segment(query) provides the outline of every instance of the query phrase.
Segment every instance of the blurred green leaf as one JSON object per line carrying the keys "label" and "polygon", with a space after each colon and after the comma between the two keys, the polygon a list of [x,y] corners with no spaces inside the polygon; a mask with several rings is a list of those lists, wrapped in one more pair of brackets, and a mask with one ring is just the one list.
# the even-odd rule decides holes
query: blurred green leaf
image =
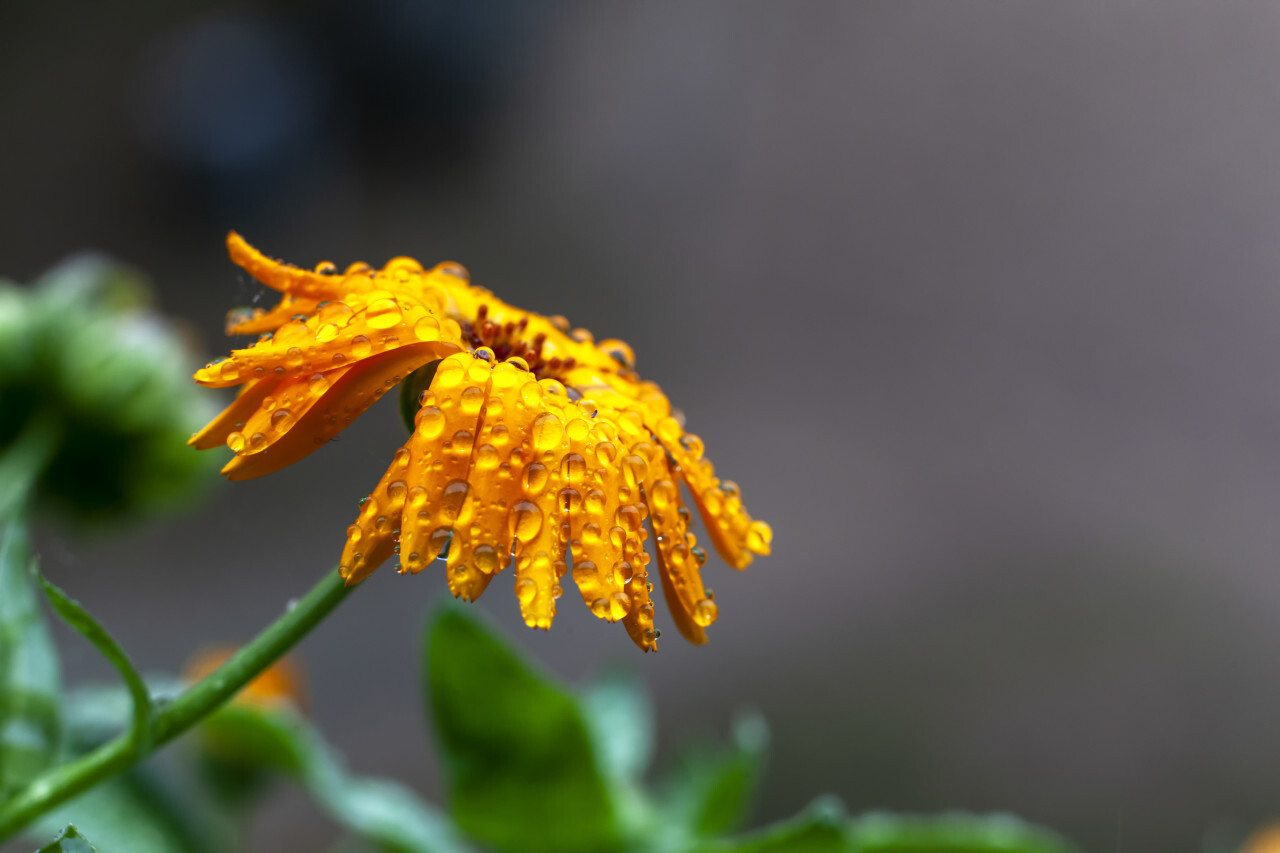
{"label": "blurred green leaf", "polygon": [[618,781],[638,782],[649,766],[655,737],[652,706],[642,683],[633,671],[616,670],[608,673],[581,692],[580,700],[586,723],[603,769]]}
{"label": "blurred green leaf", "polygon": [[762,776],[769,738],[767,725],[759,714],[744,714],[733,723],[730,748],[719,751],[701,747],[688,751],[678,762],[663,797],[664,813],[669,819],[677,821],[692,837],[713,837],[736,829],[745,817]]}
{"label": "blurred green leaf", "polygon": [[57,613],[70,625],[96,647],[119,672],[132,699],[132,720],[131,733],[135,743],[145,744],[150,736],[150,727],[154,712],[153,703],[146,684],[122,648],[79,603],[41,575],[40,581],[46,595]]}
{"label": "blurred green leaf", "polygon": [[39,849],[36,853],[96,853],[95,849],[83,835],[79,833],[74,825],[67,825],[53,841]]}
{"label": "blurred green leaf", "polygon": [[435,618],[428,633],[426,680],[455,821],[472,836],[507,853],[543,851],[599,853],[620,846],[620,834],[614,803],[581,709],[570,693],[534,671],[460,608],[448,607]]}
{"label": "blurred green leaf", "polygon": [[381,849],[395,853],[463,853],[466,849],[443,816],[403,785],[389,780],[357,777],[348,773],[340,757],[307,720],[289,705],[269,706],[237,702],[219,711],[201,727],[206,751],[221,764],[223,773],[264,767],[283,773],[301,785],[318,805],[338,823]]}
{"label": "blurred green leaf", "polygon": [[171,780],[159,778],[153,770],[144,764],[106,781],[43,814],[25,834],[29,838],[48,835],[64,825],[73,824],[103,853],[217,853],[225,848],[225,839],[218,837],[188,802],[180,800],[174,793]]}
{"label": "blurred green leaf", "polygon": [[1076,853],[1077,848],[1060,836],[1010,815],[974,815],[966,813],[950,813],[933,816],[899,815],[884,813],[872,813],[852,819],[848,825],[849,849],[857,853]]}
{"label": "blurred green leaf", "polygon": [[[841,853],[861,849],[849,846],[846,836],[846,828],[843,807],[832,798],[821,798],[796,817],[735,839],[705,842],[690,849],[689,853]],[[953,853],[949,849],[941,848],[928,853]]]}
{"label": "blurred green leaf", "polygon": [[16,519],[6,522],[0,521],[0,795],[16,790],[53,763],[59,750],[60,732],[60,668],[56,650],[37,600],[31,568],[33,560],[25,525]]}

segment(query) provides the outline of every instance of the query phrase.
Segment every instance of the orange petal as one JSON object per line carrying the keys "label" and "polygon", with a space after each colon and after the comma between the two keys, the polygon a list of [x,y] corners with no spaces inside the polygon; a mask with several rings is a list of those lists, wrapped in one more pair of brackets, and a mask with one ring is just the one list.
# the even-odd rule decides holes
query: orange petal
{"label": "orange petal", "polygon": [[388,390],[419,366],[442,356],[442,345],[422,343],[407,346],[341,371],[326,374],[326,378],[332,380],[329,388],[318,402],[310,406],[304,414],[294,419],[283,435],[260,452],[237,455],[223,469],[222,473],[235,482],[271,473],[297,461],[327,443]]}
{"label": "orange petal", "polygon": [[279,383],[280,379],[274,378],[250,381],[244,385],[233,402],[188,441],[189,445],[201,450],[222,446],[230,435],[238,430],[242,431],[248,418]]}
{"label": "orange petal", "polygon": [[510,364],[496,364],[491,374],[487,399],[481,412],[475,445],[466,479],[471,485],[463,515],[471,519],[471,524],[455,526],[447,563],[449,578],[461,578],[454,593],[473,601],[481,594],[493,576],[507,566],[511,557],[512,534],[508,522],[508,515],[519,497],[524,458],[519,446],[520,432],[512,433],[512,426],[518,426],[522,406],[521,387],[532,380],[531,374]]}
{"label": "orange petal", "polygon": [[716,477],[712,463],[704,457],[703,442],[698,436],[684,432],[676,420],[668,415],[653,424],[654,432],[677,465],[680,474],[689,488],[711,540],[723,559],[734,568],[743,569],[750,565],[754,554],[765,555],[769,554],[772,535],[769,525],[752,519],[743,506],[737,485],[729,481],[721,481]]}
{"label": "orange petal", "polygon": [[355,282],[347,282],[352,276],[326,275],[296,267],[267,257],[247,243],[237,232],[230,231],[226,243],[231,260],[264,285],[296,297],[320,301],[338,299],[344,294],[356,289]]}
{"label": "orange petal", "polygon": [[319,303],[315,300],[296,298],[285,294],[276,306],[268,310],[259,308],[249,309],[236,309],[228,313],[225,334],[236,335],[261,334],[275,330],[300,314],[309,315],[315,311]]}
{"label": "orange petal", "polygon": [[289,322],[279,329],[271,339],[258,341],[249,347],[232,352],[229,360],[210,365],[195,374],[196,381],[209,387],[221,387],[270,373],[298,376],[333,370],[371,358],[378,358],[396,349],[421,343],[435,344],[447,354],[463,349],[461,329],[455,321],[431,315],[414,297],[396,297],[386,294],[367,307],[359,298],[331,302],[319,308],[316,314],[302,321]]}
{"label": "orange petal", "polygon": [[650,511],[650,520],[655,534],[657,558],[664,595],[677,627],[688,640],[696,644],[706,643],[705,628],[714,622],[717,614],[716,607],[705,591],[699,571],[706,554],[696,547],[696,541],[688,531],[689,517],[681,502],[678,487],[661,448],[655,448],[648,458],[648,471],[645,481],[645,492]]}
{"label": "orange petal", "polygon": [[[414,452],[407,478],[409,494],[401,527],[401,562],[403,568],[416,573],[432,561],[452,536],[455,525],[469,525],[472,519],[466,515],[470,486],[465,478],[470,467],[481,410],[485,400],[491,372],[489,363],[468,353],[459,353],[442,359],[416,417],[412,445]],[[471,592],[473,580],[467,571],[457,582],[456,595]],[[453,591],[455,583],[452,573],[448,579]]]}
{"label": "orange petal", "polygon": [[560,462],[566,489],[560,493],[569,497],[564,501],[569,515],[574,581],[588,606],[596,616],[611,622],[620,620],[630,612],[633,602],[625,589],[634,574],[634,566],[625,555],[643,553],[643,514],[639,505],[640,489],[627,490],[625,503],[621,492],[625,488],[618,445],[588,417],[578,416],[569,419],[565,428],[572,450]]}
{"label": "orange petal", "polygon": [[397,451],[395,459],[372,493],[363,500],[358,518],[347,530],[347,539],[338,570],[348,586],[359,583],[390,557],[398,540],[399,526],[407,491],[405,478],[410,465],[410,450],[405,446]]}

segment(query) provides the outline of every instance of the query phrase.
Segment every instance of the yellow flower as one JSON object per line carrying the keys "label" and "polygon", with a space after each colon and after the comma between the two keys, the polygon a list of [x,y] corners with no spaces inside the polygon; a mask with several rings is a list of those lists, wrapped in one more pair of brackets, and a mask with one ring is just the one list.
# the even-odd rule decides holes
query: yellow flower
{"label": "yellow flower", "polygon": [[201,450],[226,443],[236,454],[222,471],[232,481],[255,477],[286,467],[326,443],[390,389],[411,376],[422,385],[412,434],[349,528],[339,570],[349,585],[357,583],[397,552],[402,572],[419,572],[445,551],[447,581],[454,596],[474,601],[500,571],[513,562],[517,599],[528,626],[550,628],[571,554],[573,580],[592,612],[606,621],[622,621],[633,641],[647,652],[656,646],[645,518],[653,528],[659,578],[675,623],[690,642],[701,643],[718,610],[699,573],[707,555],[695,542],[677,483],[684,480],[718,552],[732,566],[742,570],[756,554],[769,554],[770,528],[744,511],[736,484],[718,479],[698,437],[684,431],[658,386],[637,376],[631,347],[618,340],[595,341],[585,329],[569,330],[567,321],[517,309],[472,283],[463,267],[447,262],[427,270],[410,258],[395,258],[379,270],[356,263],[341,273],[329,262],[309,271],[268,259],[233,232],[227,238],[231,259],[264,284],[285,294],[274,309],[230,314],[228,334],[264,333],[256,343],[198,371],[194,379],[208,387],[243,386],[234,402],[190,441]]}

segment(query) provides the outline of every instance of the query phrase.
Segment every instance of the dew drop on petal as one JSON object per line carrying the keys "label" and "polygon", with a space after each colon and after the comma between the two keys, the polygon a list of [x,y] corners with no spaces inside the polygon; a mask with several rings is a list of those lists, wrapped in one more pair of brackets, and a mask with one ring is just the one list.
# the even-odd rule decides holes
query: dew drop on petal
{"label": "dew drop on petal", "polygon": [[365,321],[369,327],[376,329],[386,329],[400,323],[403,315],[400,306],[394,299],[385,297],[374,300],[369,306],[366,312]]}
{"label": "dew drop on petal", "polygon": [[518,540],[525,543],[532,542],[542,529],[543,515],[538,506],[529,501],[520,501],[514,505],[510,514],[512,535]]}
{"label": "dew drop on petal", "polygon": [[537,595],[537,586],[536,582],[528,578],[522,578],[516,583],[515,588],[517,597],[521,605],[527,607],[532,605]]}
{"label": "dew drop on petal", "polygon": [[699,626],[706,627],[715,622],[718,614],[718,607],[709,597],[698,602],[695,606],[693,612],[693,619]]}
{"label": "dew drop on petal", "polygon": [[565,438],[564,427],[559,417],[549,412],[544,412],[535,419],[532,426],[532,435],[534,447],[540,451],[552,450],[560,446]]}
{"label": "dew drop on petal", "polygon": [[499,570],[499,558],[496,549],[489,545],[481,545],[475,548],[473,555],[475,567],[486,574],[493,574]]}
{"label": "dew drop on petal", "polygon": [[416,421],[416,428],[421,437],[427,439],[437,439],[442,433],[446,423],[445,415],[439,407],[433,406],[425,406],[419,410]]}

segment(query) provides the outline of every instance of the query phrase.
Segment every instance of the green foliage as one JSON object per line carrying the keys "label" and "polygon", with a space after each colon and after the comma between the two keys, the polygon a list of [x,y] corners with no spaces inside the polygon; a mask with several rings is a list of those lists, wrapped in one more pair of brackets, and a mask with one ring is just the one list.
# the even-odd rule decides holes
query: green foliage
{"label": "green foliage", "polygon": [[429,633],[426,679],[454,817],[463,831],[501,851],[606,851],[618,848],[621,841],[612,795],[581,710],[573,695],[524,664],[509,648],[454,606],[440,613]]}
{"label": "green foliage", "polygon": [[152,700],[146,684],[122,648],[78,602],[68,596],[64,591],[41,576],[40,581],[45,593],[56,612],[67,623],[93,644],[102,655],[115,667],[122,677],[132,700],[132,736],[137,743],[144,743],[149,739],[151,722],[154,710]]}
{"label": "green foliage", "polygon": [[30,288],[0,281],[0,455],[10,448],[33,423],[57,437],[57,445],[36,486],[37,498],[81,520],[102,523],[124,516],[165,509],[185,497],[210,469],[210,460],[184,446],[187,439],[209,413],[210,402],[190,380],[191,359],[173,328],[146,307],[147,287],[137,272],[98,257],[82,256],[57,266]]}
{"label": "green foliage", "polygon": [[734,722],[729,750],[714,750],[698,745],[682,756],[668,785],[664,799],[668,814],[683,827],[688,835],[695,838],[713,837],[736,829],[744,818],[761,778],[768,741],[768,730],[763,718],[753,714],[743,716]]}
{"label": "green foliage", "polygon": [[96,853],[95,849],[83,835],[79,833],[74,825],[67,825],[52,842],[39,849],[36,853]]}
{"label": "green foliage", "polygon": [[460,853],[465,849],[446,819],[404,786],[392,781],[351,775],[340,758],[303,716],[287,703],[272,706],[238,702],[218,712],[205,723],[202,734],[206,751],[212,762],[206,769],[225,778],[245,780],[245,771],[269,768],[294,779],[336,823],[388,853]]}
{"label": "green foliage", "polygon": [[60,681],[58,657],[48,628],[39,607],[32,574],[32,561],[25,526],[20,520],[0,521],[0,799],[28,782],[56,760],[60,741]]}

